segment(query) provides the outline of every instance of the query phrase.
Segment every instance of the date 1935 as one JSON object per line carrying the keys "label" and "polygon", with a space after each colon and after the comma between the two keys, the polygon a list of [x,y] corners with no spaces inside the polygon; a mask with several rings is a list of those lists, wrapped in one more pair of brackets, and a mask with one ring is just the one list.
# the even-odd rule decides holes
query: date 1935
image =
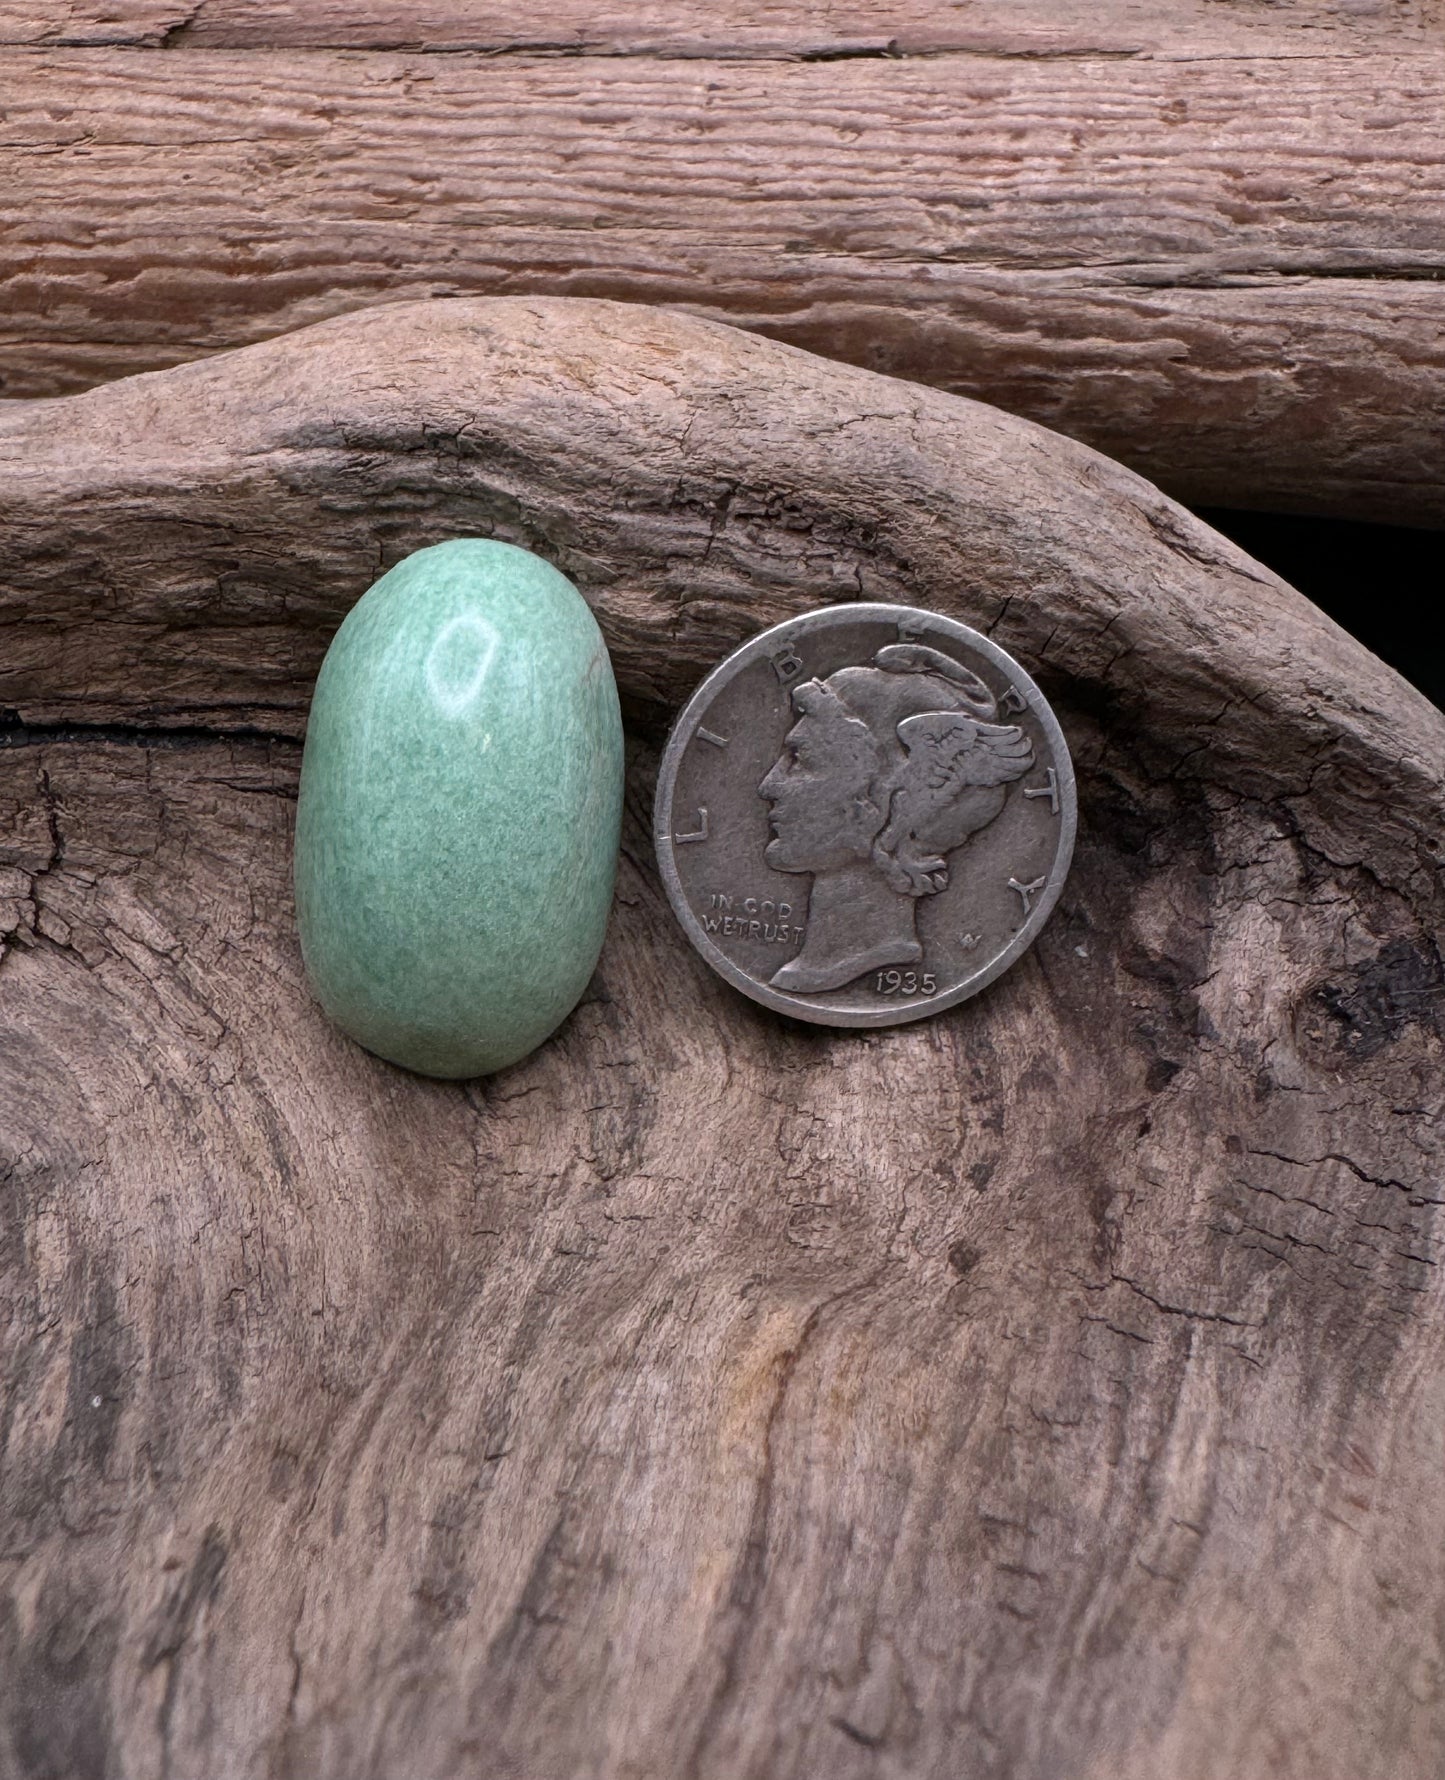
{"label": "date 1935", "polygon": [[881,995],[931,996],[937,991],[937,983],[934,974],[890,969],[876,972],[874,990]]}

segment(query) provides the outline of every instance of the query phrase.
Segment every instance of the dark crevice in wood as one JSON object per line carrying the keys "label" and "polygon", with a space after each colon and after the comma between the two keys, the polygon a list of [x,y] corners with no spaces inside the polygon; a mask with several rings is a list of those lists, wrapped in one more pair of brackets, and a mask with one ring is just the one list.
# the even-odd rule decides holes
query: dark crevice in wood
{"label": "dark crevice in wood", "polygon": [[[369,39],[361,44],[318,35],[287,46],[290,53],[346,53],[352,55],[406,55],[505,63],[558,60],[647,61],[797,65],[855,61],[934,62],[952,60],[975,62],[1121,62],[1148,57],[1149,51],[1136,47],[1023,45],[987,42],[930,47],[891,41],[887,44],[755,47],[710,41],[695,47],[678,44],[623,44],[526,41],[498,44],[481,38],[447,43],[401,37]],[[196,53],[258,57],[275,52],[271,45],[202,40],[198,45],[195,20],[184,20],[155,37],[101,43],[78,36],[57,36],[40,41],[0,39],[0,52],[105,51],[141,55],[159,50],[194,49]],[[1244,51],[1240,60],[1267,59]],[[1309,60],[1307,54],[1295,53],[1289,60]]]}
{"label": "dark crevice in wood", "polygon": [[98,746],[120,746],[172,750],[212,747],[218,744],[257,743],[294,750],[301,746],[297,736],[244,725],[228,728],[211,726],[119,723],[27,722],[15,710],[0,710],[0,749],[13,749],[69,743]]}
{"label": "dark crevice in wood", "polygon": [[1445,532],[1233,509],[1199,508],[1199,516],[1304,593],[1329,616],[1420,689],[1436,705],[1445,709],[1445,644],[1440,635],[1441,590],[1445,588]]}

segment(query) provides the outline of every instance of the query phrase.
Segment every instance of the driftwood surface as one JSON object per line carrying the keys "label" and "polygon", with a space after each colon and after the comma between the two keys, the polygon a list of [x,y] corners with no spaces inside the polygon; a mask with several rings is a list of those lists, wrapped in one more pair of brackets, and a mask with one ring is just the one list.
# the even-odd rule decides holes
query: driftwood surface
{"label": "driftwood surface", "polygon": [[45,396],[240,344],[383,299],[532,292],[674,303],[849,361],[994,402],[1095,444],[1191,502],[1445,525],[1445,10],[1438,4],[1243,4],[1238,0],[887,6],[639,4],[597,13],[574,0],[508,6],[392,0],[137,0],[123,8],[48,0],[1,0],[0,395]]}
{"label": "driftwood surface", "polygon": [[[382,307],[223,356],[0,415],[0,1442],[0,1773],[8,1776],[615,1777],[937,1776],[939,1780],[1426,1780],[1445,1765],[1445,1378],[1440,1261],[1442,715],[1276,578],[1129,472],[1071,441],[985,407],[672,313],[551,298]],[[611,936],[589,996],[553,1041],[504,1075],[466,1086],[415,1079],[350,1045],[307,998],[293,929],[288,839],[308,692],[328,635],[379,570],[412,548],[454,534],[496,534],[544,552],[580,584],[608,636],[632,729],[628,827]],[[767,621],[853,596],[924,604],[986,629],[1038,678],[1060,712],[1080,772],[1081,842],[1065,897],[1034,951],[979,999],[935,1020],[873,1033],[802,1028],[742,1000],[693,955],[664,902],[646,835],[659,729],[707,665]]]}

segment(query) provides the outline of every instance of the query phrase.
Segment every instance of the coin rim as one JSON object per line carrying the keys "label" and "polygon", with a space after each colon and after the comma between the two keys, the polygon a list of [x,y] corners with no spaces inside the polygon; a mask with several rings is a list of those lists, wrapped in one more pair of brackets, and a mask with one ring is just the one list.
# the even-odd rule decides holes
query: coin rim
{"label": "coin rim", "polygon": [[[941,1013],[973,997],[1000,976],[1031,946],[1056,905],[1071,867],[1077,828],[1076,782],[1071,755],[1056,716],[1030,675],[992,639],[953,618],[923,608],[886,602],[860,602],[813,609],[771,626],[741,644],[705,675],[675,720],[659,765],[654,810],[654,845],[660,872],[673,910],[698,953],[715,972],[755,1002],[813,1024],[865,1029],[902,1024]],[[911,616],[927,622],[920,628],[947,636],[981,654],[1015,683],[1053,747],[1060,799],[1061,834],[1054,864],[1061,866],[1010,943],[978,971],[946,993],[876,1010],[832,1007],[804,1002],[748,976],[708,938],[689,904],[676,866],[672,827],[673,792],[681,757],[718,690],[789,633],[851,622],[882,621],[894,626]]]}

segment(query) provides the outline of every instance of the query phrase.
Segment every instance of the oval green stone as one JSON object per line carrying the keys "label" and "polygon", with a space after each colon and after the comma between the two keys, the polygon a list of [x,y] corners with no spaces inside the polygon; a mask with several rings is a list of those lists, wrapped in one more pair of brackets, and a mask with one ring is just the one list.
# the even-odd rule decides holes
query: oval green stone
{"label": "oval green stone", "polygon": [[534,1049],[576,1006],[601,950],[614,881],[623,786],[622,734],[616,689],[604,642],[588,606],[565,576],[529,551],[495,541],[466,539],[418,550],[386,574],[359,601],[336,632],[318,677],[306,733],[295,835],[295,889],[302,954],[317,997],[332,1019],[367,1049],[422,1074],[459,1079],[498,1070]]}

